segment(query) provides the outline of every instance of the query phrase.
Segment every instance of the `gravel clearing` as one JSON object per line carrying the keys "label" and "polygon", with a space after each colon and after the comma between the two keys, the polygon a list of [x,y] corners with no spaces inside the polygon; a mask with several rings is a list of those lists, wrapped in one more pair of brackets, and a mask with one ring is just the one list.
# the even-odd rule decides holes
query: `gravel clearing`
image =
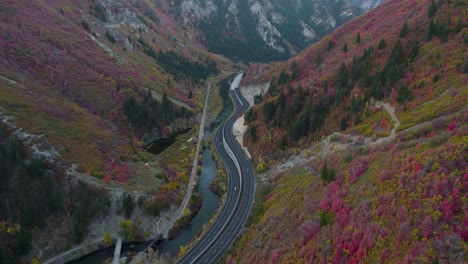
{"label": "gravel clearing", "polygon": [[[270,82],[256,85],[241,86],[240,89],[242,94],[249,103],[252,107],[254,104],[254,96],[258,94],[264,94],[269,90]],[[249,158],[252,158],[248,148],[243,145],[243,140],[244,136],[247,131],[248,127],[245,123],[244,116],[242,116],[233,124],[233,133],[235,137],[246,153]]]}

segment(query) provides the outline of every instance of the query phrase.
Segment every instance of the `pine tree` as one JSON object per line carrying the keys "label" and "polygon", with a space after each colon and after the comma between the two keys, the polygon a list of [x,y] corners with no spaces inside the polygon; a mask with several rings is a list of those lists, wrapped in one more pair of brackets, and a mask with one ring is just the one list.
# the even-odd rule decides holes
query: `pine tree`
{"label": "pine tree", "polygon": [[320,55],[321,54],[318,54],[316,59],[316,63],[318,66],[321,65],[322,61],[322,59]]}
{"label": "pine tree", "polygon": [[346,53],[348,52],[348,48],[347,43],[344,43],[343,48],[343,52]]}
{"label": "pine tree", "polygon": [[254,126],[254,125],[250,127],[249,132],[250,135],[252,139],[252,142],[255,143],[258,141],[257,131],[256,126]]}
{"label": "pine tree", "polygon": [[288,83],[288,78],[289,80],[287,73],[286,74],[285,70],[282,70],[280,73],[279,77],[278,78],[278,85],[281,85],[286,83],[287,81]]}
{"label": "pine tree", "polygon": [[356,43],[359,44],[360,44],[361,38],[360,33],[359,31],[356,37]]}
{"label": "pine tree", "polygon": [[462,22],[460,17],[457,21],[455,28],[455,32],[458,33],[462,30],[463,27]]}
{"label": "pine tree", "polygon": [[298,78],[300,74],[299,67],[296,61],[294,59],[293,62],[291,64],[291,80],[294,80]]}
{"label": "pine tree", "polygon": [[90,30],[89,24],[85,21],[83,19],[82,24],[83,28],[87,31],[91,31]]}
{"label": "pine tree", "polygon": [[435,0],[432,0],[431,3],[428,8],[428,17],[433,18],[435,15],[437,11],[437,7],[434,1]]}
{"label": "pine tree", "polygon": [[386,47],[386,43],[384,38],[381,38],[378,44],[378,49],[382,49]]}
{"label": "pine tree", "polygon": [[110,42],[112,43],[116,43],[116,40],[114,36],[108,31],[106,31],[105,35]]}
{"label": "pine tree", "polygon": [[123,204],[124,214],[126,218],[129,218],[133,211],[135,204],[131,195],[127,194],[124,198],[123,200]]}
{"label": "pine tree", "polygon": [[408,55],[408,58],[410,62],[413,62],[418,54],[419,54],[419,43],[417,40],[413,45]]}
{"label": "pine tree", "polygon": [[347,126],[347,119],[348,118],[344,117],[341,119],[340,126],[341,131],[342,131],[346,130]]}
{"label": "pine tree", "polygon": [[408,26],[406,21],[400,30],[399,37],[400,38],[401,38],[405,37],[408,33]]}

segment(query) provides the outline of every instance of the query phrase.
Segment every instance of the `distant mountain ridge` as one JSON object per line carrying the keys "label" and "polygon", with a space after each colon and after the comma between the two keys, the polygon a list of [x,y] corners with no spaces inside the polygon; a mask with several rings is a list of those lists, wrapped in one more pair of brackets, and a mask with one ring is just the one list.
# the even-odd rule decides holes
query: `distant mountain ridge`
{"label": "distant mountain ridge", "polygon": [[239,0],[218,1],[210,0],[182,0],[179,4],[178,9],[179,15],[182,19],[184,24],[198,26],[203,33],[205,45],[211,50],[231,58],[247,61],[257,61],[264,62],[272,60],[283,60],[296,53],[325,35],[343,23],[361,14],[361,9],[355,6],[348,0],[336,0],[332,1],[320,0]]}

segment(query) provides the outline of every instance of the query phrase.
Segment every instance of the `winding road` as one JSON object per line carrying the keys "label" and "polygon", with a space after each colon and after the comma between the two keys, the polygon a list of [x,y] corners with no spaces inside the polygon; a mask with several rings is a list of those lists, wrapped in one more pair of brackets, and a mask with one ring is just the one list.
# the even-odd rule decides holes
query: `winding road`
{"label": "winding road", "polygon": [[245,153],[235,139],[232,132],[234,122],[249,108],[249,104],[239,91],[238,84],[242,76],[240,73],[232,84],[230,93],[235,105],[235,111],[220,127],[215,136],[215,144],[217,152],[223,161],[227,171],[229,184],[226,201],[217,218],[205,235],[184,255],[178,261],[178,263],[213,263],[218,260],[238,237],[247,219],[253,202],[255,183],[253,167]]}

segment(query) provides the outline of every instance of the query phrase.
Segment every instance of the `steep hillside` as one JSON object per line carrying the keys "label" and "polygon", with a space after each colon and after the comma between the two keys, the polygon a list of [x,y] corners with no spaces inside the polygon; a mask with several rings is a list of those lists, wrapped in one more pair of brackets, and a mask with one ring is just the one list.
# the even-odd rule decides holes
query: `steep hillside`
{"label": "steep hillside", "polygon": [[[84,170],[91,173],[104,174],[102,161],[108,152],[116,156],[129,155],[127,138],[129,134],[126,118],[132,123],[137,137],[156,129],[162,137],[166,129],[180,127],[175,122],[178,117],[187,118],[193,110],[197,111],[194,100],[188,94],[199,94],[193,89],[211,74],[217,72],[216,65],[207,54],[192,46],[185,46],[183,31],[166,15],[148,1],[135,1],[131,3],[115,1],[93,1],[88,2],[52,1],[48,3],[24,1],[2,2],[0,15],[2,31],[1,39],[2,97],[1,107],[5,110],[4,115],[13,115],[20,126],[35,134],[45,134],[67,161],[81,164]],[[172,102],[187,109],[178,114],[153,119],[145,114],[145,110],[123,109],[124,102],[132,97],[138,101],[149,96],[147,89],[151,90],[151,96],[161,102],[164,92],[173,98]],[[154,126],[143,127],[138,124],[149,120]],[[127,108],[134,107],[135,103],[127,102]],[[180,128],[187,128],[182,123]]]}
{"label": "steep hillside", "polygon": [[318,40],[323,36],[336,28],[343,23],[361,14],[361,10],[345,0],[334,1],[312,0],[235,0],[227,1],[183,0],[176,3],[178,17],[182,19],[186,25],[195,25],[203,31],[203,41],[209,49],[215,52],[237,60],[267,62],[273,60],[283,60],[303,49],[309,44]]}
{"label": "steep hillside", "polygon": [[464,1],[441,5],[432,17],[428,17],[426,2],[419,3],[415,1],[400,3],[391,1],[340,28],[298,56],[285,63],[268,65],[253,65],[247,72],[246,82],[261,82],[271,79],[271,86],[268,93],[263,96],[263,101],[249,113],[256,117],[249,125],[256,128],[257,135],[264,135],[253,141],[251,136],[246,136],[259,155],[270,154],[290,146],[295,146],[318,139],[335,131],[346,131],[350,133],[362,133],[367,136],[384,136],[390,130],[376,125],[372,115],[373,100],[384,100],[390,102],[397,107],[396,114],[403,119],[399,131],[421,122],[430,121],[437,116],[463,109],[466,89],[461,89],[465,86],[466,42],[468,37],[464,25],[463,11],[456,7],[465,5]]}
{"label": "steep hillside", "polygon": [[266,94],[257,97],[259,104],[244,116],[249,128],[244,140],[258,163],[257,167],[264,184],[248,230],[227,257],[226,263],[403,263],[463,263],[467,261],[468,186],[467,163],[468,132],[467,85],[468,61],[467,1],[433,1],[388,1],[365,15],[346,24],[289,62],[265,66],[253,65],[248,73],[251,83],[271,80],[270,89]]}
{"label": "steep hillside", "polygon": [[[45,178],[55,180],[60,187],[58,202],[70,208],[59,208],[30,216],[33,220],[22,220],[21,213],[29,208],[36,195],[18,201],[12,193],[41,187],[27,185],[20,189],[14,186],[21,177],[27,180],[33,176],[16,173],[13,164],[8,164],[7,176],[0,193],[2,200],[0,222],[23,225],[35,232],[33,252],[42,259],[69,248],[71,244],[90,238],[102,237],[103,232],[117,232],[121,213],[123,194],[132,191],[132,199],[139,201],[139,209],[155,217],[181,201],[186,188],[196,141],[188,141],[196,132],[201,99],[206,88],[205,81],[222,69],[229,70],[231,66],[222,58],[204,51],[196,40],[192,40],[190,30],[185,30],[172,18],[170,5],[165,1],[136,0],[132,1],[108,0],[78,1],[59,0],[43,1],[1,1],[0,6],[0,103],[0,126],[5,126],[15,140],[19,139],[25,142],[33,158],[42,160],[61,173]],[[70,210],[77,206],[72,191],[79,180],[111,191],[109,218],[118,217],[93,229],[88,225],[94,222],[87,216],[78,216],[81,225],[76,230]],[[152,155],[143,148],[162,138],[166,140],[186,131],[190,132],[179,137],[183,142],[170,147],[171,154]],[[13,252],[5,263],[18,263],[18,258],[28,252],[29,247],[18,250],[12,243],[1,244]],[[21,159],[17,165],[28,169],[29,159]],[[10,208],[17,205],[26,207],[15,212]],[[59,228],[51,228],[58,223],[52,220],[63,219]],[[40,234],[39,230],[46,230],[47,235]],[[2,227],[0,236],[7,235]],[[82,195],[90,196],[84,191],[78,191]],[[52,212],[65,213],[52,216]]]}

